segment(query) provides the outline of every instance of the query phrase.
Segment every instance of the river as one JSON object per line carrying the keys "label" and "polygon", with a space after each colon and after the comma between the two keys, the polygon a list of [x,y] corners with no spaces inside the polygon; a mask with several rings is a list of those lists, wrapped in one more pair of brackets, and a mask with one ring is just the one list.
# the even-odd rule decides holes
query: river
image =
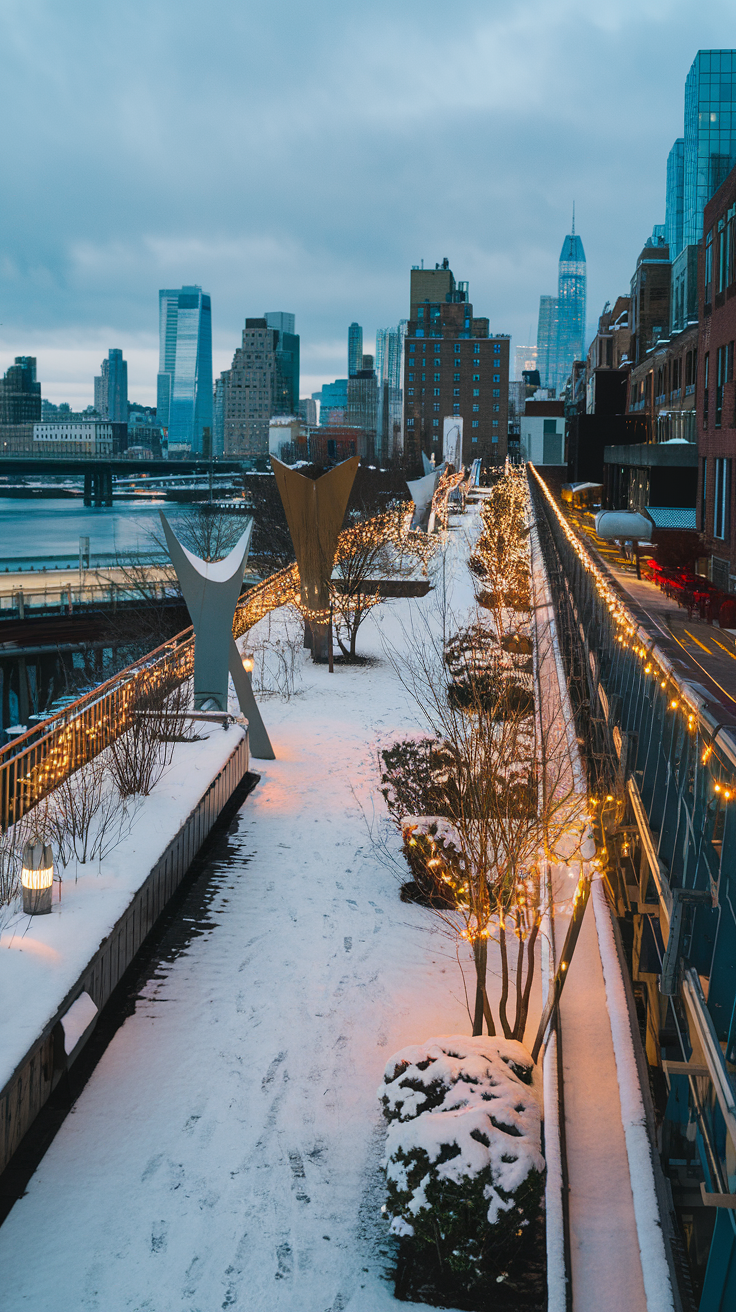
{"label": "river", "polygon": [[19,563],[41,557],[69,555],[72,560],[77,559],[80,536],[89,536],[91,554],[142,551],[151,550],[151,532],[160,530],[159,509],[163,507],[174,520],[189,512],[187,505],[168,505],[164,503],[118,503],[108,508],[83,506],[81,499],[20,499],[0,497],[0,565],[5,566],[9,560]]}

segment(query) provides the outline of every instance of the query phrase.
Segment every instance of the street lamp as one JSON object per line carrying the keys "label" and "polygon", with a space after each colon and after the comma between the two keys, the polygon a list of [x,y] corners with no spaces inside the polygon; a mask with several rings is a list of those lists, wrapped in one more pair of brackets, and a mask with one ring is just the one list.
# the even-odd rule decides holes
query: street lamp
{"label": "street lamp", "polygon": [[23,851],[21,879],[23,895],[23,912],[30,915],[51,913],[52,906],[53,866],[52,848],[36,837],[25,844]]}

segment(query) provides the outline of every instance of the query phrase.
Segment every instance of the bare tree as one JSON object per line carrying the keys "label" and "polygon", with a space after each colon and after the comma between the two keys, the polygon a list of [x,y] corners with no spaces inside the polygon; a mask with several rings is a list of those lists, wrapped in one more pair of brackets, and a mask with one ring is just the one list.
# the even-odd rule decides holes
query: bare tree
{"label": "bare tree", "polygon": [[[454,939],[466,941],[472,950],[476,979],[472,1032],[481,1034],[484,1017],[490,1034],[496,1030],[486,986],[488,938],[497,937],[501,963],[501,991],[497,1017],[505,1037],[523,1037],[535,970],[535,949],[548,896],[547,862],[573,859],[575,835],[581,835],[587,801],[577,789],[570,768],[566,726],[557,718],[536,716],[529,656],[531,638],[528,540],[524,530],[526,510],[525,486],[516,484],[502,489],[496,520],[488,510],[484,519],[491,524],[490,545],[481,534],[474,560],[476,573],[495,595],[489,615],[479,608],[475,623],[461,631],[447,614],[442,614],[441,632],[456,630],[454,640],[445,644],[426,616],[411,627],[402,651],[387,650],[395,671],[412,697],[432,738],[443,747],[445,776],[442,798],[433,816],[405,816],[401,827],[406,846],[417,847],[433,877],[442,881],[450,894],[450,906],[432,900],[429,904]],[[485,569],[487,551],[491,558],[491,569]]]}

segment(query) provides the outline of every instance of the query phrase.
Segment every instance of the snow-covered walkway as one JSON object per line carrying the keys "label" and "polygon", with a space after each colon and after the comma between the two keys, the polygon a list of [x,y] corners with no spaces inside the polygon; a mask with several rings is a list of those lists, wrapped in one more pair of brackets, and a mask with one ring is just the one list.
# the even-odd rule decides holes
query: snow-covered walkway
{"label": "snow-covered walkway", "polygon": [[[304,663],[301,691],[289,702],[266,701],[262,707],[279,759],[262,767],[262,780],[240,814],[232,835],[228,873],[211,907],[212,927],[151,982],[134,1015],[121,1027],[0,1234],[3,1312],[95,1309],[206,1312],[219,1308],[370,1312],[394,1305],[381,1203],[381,1123],[375,1094],[387,1058],[395,1049],[437,1033],[469,1030],[456,954],[427,911],[400,902],[397,878],[371,842],[361,810],[381,812],[376,790],[375,746],[395,729],[417,728],[417,716],[383,657],[381,630],[398,642],[402,615],[418,603],[392,603],[374,611],[361,632],[360,648],[378,658],[372,667],[327,670]],[[471,602],[472,586],[463,564],[455,605]]]}

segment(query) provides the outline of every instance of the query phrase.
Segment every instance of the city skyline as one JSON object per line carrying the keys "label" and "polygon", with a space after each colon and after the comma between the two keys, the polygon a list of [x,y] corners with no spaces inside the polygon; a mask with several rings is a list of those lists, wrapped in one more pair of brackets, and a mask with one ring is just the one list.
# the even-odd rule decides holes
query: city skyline
{"label": "city skyline", "polygon": [[[215,374],[228,367],[247,305],[290,304],[301,326],[304,393],[344,374],[344,333],[352,319],[363,323],[368,351],[376,330],[405,315],[406,268],[441,252],[465,272],[495,331],[509,332],[515,345],[526,342],[575,197],[588,257],[591,325],[606,300],[626,290],[631,254],[664,216],[665,161],[673,140],[682,134],[683,85],[697,49],[730,44],[730,9],[715,3],[704,18],[671,1],[649,12],[624,3],[613,16],[580,12],[572,25],[566,8],[537,0],[511,21],[474,2],[444,31],[438,7],[409,5],[366,33],[346,14],[336,26],[329,5],[296,19],[285,35],[280,12],[262,16],[218,2],[206,21],[186,4],[150,30],[144,50],[134,39],[135,24],[102,12],[70,14],[64,34],[51,7],[38,0],[33,50],[25,44],[21,13],[2,17],[1,92],[31,127],[35,168],[31,178],[19,139],[8,144],[0,294],[0,367],[6,368],[17,354],[35,354],[47,396],[79,405],[92,403],[92,379],[111,340],[121,344],[129,364],[130,395],[154,402],[156,341],[150,301],[159,287],[199,283],[212,293]],[[97,109],[91,117],[74,99],[54,100],[50,86],[29,77],[30,61],[48,63],[66,38],[70,65],[88,84]],[[255,110],[263,94],[267,52],[276,48],[294,83],[269,119],[267,149]],[[464,60],[464,95],[430,93],[420,69],[443,68],[449,49]],[[603,125],[588,113],[602,79],[618,113]],[[465,199],[460,211],[439,182],[449,167]],[[326,177],[319,161],[326,145],[342,165]],[[181,82],[163,54],[170,39],[177,43]],[[294,105],[310,104],[308,120],[293,137]],[[351,53],[349,81],[333,56],[335,47]],[[37,187],[58,197],[52,224]],[[230,158],[235,138],[246,171],[231,170]],[[286,203],[285,182],[299,190],[300,207]],[[420,177],[433,189],[434,205],[425,207]],[[400,52],[421,47],[422,58],[411,63]],[[566,68],[564,95],[557,88],[560,63]],[[82,184],[88,200],[82,208],[73,199]],[[371,157],[356,142],[371,140]],[[390,206],[391,225],[380,221]]]}

